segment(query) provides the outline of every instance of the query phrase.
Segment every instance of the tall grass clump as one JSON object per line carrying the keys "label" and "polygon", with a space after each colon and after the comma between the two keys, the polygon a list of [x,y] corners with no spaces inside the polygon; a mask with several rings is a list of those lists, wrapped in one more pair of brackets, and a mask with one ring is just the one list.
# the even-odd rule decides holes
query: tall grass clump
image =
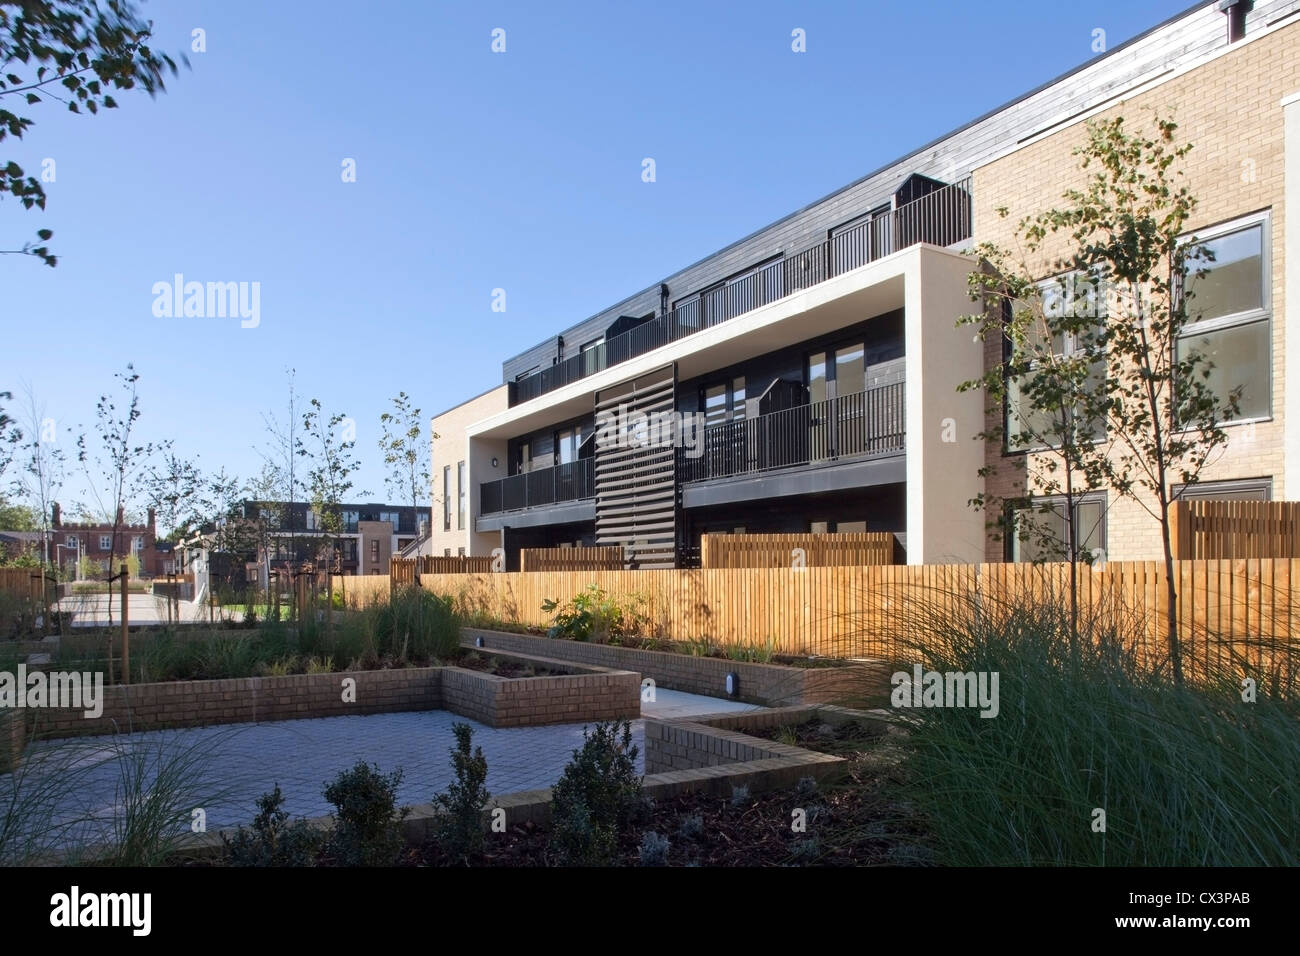
{"label": "tall grass clump", "polygon": [[381,651],[392,654],[396,659],[417,662],[446,659],[455,655],[460,647],[460,621],[451,599],[436,595],[416,584],[395,589],[387,603],[377,605],[365,612],[375,616],[375,636]]}
{"label": "tall grass clump", "polygon": [[[880,654],[909,676],[918,662],[927,672],[997,672],[999,705],[996,717],[981,717],[978,707],[898,707],[912,697],[906,686],[895,686],[895,711],[905,727],[905,791],[926,819],[938,863],[952,865],[1200,866],[1297,865],[1300,861],[1300,713],[1294,688],[1259,679],[1240,656],[1205,654],[1181,687],[1169,679],[1167,662],[1147,653],[1139,638],[1147,624],[1104,602],[1082,607],[1077,632],[1071,625],[1068,601],[1050,586],[1009,598],[944,594],[927,607],[913,606],[890,619],[893,638],[881,641]],[[1250,676],[1259,681],[1251,702],[1243,681]],[[1191,646],[1217,644],[1201,635]]]}

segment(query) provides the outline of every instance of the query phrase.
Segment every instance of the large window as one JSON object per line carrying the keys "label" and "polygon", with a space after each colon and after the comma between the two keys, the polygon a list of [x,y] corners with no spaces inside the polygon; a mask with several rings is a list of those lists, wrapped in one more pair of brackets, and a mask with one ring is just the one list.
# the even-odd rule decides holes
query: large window
{"label": "large window", "polygon": [[457,530],[463,530],[465,525],[466,517],[467,494],[466,477],[466,463],[462,461],[457,464],[457,496],[458,500],[457,521]]}
{"label": "large window", "polygon": [[[1271,418],[1272,400],[1271,384],[1272,354],[1269,252],[1269,216],[1265,214],[1234,222],[1197,236],[1187,252],[1185,280],[1187,323],[1176,347],[1180,362],[1193,353],[1205,357],[1211,366],[1207,383],[1219,400],[1224,422],[1257,420]],[[1237,397],[1237,413],[1231,413],[1230,398]]]}
{"label": "large window", "polygon": [[[1012,532],[1009,536],[1008,557],[1015,562],[1068,561],[1069,532],[1065,497],[1033,499],[1012,510]],[[1089,495],[1074,499],[1076,553],[1083,560],[1097,559],[1106,548],[1106,503],[1104,495]]]}
{"label": "large window", "polygon": [[[1020,452],[1057,447],[1065,436],[1073,435],[1076,440],[1098,440],[1104,436],[1104,421],[1084,422],[1075,408],[1056,400],[1046,401],[1045,396],[1054,394],[1055,379],[1043,373],[1052,359],[1071,364],[1092,354],[1088,380],[1101,382],[1106,374],[1105,357],[1096,351],[1095,340],[1108,314],[1102,277],[1077,271],[1040,282],[1035,298],[1017,301],[1008,307],[1019,315],[1026,311],[1033,317],[1027,323],[1016,322],[1025,337],[1019,342],[1006,341],[1006,359],[1020,368],[1025,366],[1018,358],[1026,359],[1030,369],[1007,380],[1005,423],[1007,451]],[[1023,349],[1023,356],[1016,356],[1015,348]]]}
{"label": "large window", "polygon": [[443,503],[443,531],[451,531],[451,481],[450,477],[451,467],[448,465],[443,468],[443,487],[442,491]]}
{"label": "large window", "polygon": [[581,436],[580,430],[576,428],[569,428],[558,431],[555,436],[556,450],[556,459],[558,464],[568,464],[578,459]]}

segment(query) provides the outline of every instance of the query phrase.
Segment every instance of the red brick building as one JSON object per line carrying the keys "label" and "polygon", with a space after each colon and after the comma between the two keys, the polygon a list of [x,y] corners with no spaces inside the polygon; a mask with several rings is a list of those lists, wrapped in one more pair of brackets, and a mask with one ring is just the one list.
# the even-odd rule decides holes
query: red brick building
{"label": "red brick building", "polygon": [[153,508],[148,509],[146,524],[125,524],[123,510],[119,508],[117,529],[110,523],[67,523],[62,520],[60,506],[56,503],[52,506],[50,553],[51,560],[61,567],[73,567],[82,556],[88,558],[106,572],[111,557],[116,555],[119,561],[127,553],[134,553],[139,557],[141,577],[149,577],[166,572],[165,563],[171,559],[171,555],[160,556],[157,549],[155,513]]}

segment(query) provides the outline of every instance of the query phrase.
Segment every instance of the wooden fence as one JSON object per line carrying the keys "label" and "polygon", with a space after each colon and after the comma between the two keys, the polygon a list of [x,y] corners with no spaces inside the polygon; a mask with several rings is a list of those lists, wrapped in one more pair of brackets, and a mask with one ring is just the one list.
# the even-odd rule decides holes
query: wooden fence
{"label": "wooden fence", "polygon": [[[52,601],[55,597],[54,583],[43,577],[40,568],[0,568],[0,592],[16,597],[40,603],[47,594]],[[43,585],[46,590],[45,596],[42,591]]]}
{"label": "wooden fence", "polygon": [[1176,559],[1300,558],[1300,502],[1278,501],[1195,500],[1173,502],[1170,506],[1173,554]]}
{"label": "wooden fence", "polygon": [[411,559],[394,558],[390,560],[390,579],[394,585],[416,583],[417,575],[430,574],[452,574],[487,573],[491,571],[492,558],[488,556],[479,557],[463,556],[420,556]]}
{"label": "wooden fence", "polygon": [[[527,624],[550,624],[540,605],[548,598],[567,600],[592,583],[627,603],[639,603],[654,628],[669,638],[749,645],[773,642],[779,651],[851,657],[877,656],[884,647],[914,635],[925,615],[970,609],[973,600],[990,609],[1000,599],[1029,594],[1060,607],[1068,588],[1069,565],[1006,564],[553,572],[421,576],[423,587],[457,598],[462,609]],[[1300,559],[1181,561],[1176,566],[1181,635],[1188,670],[1229,652],[1241,653],[1261,667],[1271,654],[1291,654],[1300,638]],[[1158,657],[1163,654],[1167,593],[1162,562],[1110,562],[1098,570],[1086,567],[1081,571],[1080,604],[1086,614],[1109,614],[1123,619],[1124,629],[1142,654]]]}
{"label": "wooden fence", "polygon": [[530,572],[553,571],[621,570],[624,566],[624,550],[617,546],[521,549],[521,570]]}
{"label": "wooden fence", "polygon": [[863,532],[858,533],[790,534],[706,534],[701,536],[701,566],[706,569],[737,568],[782,568],[866,565],[874,566],[894,564],[894,535],[889,532]]}

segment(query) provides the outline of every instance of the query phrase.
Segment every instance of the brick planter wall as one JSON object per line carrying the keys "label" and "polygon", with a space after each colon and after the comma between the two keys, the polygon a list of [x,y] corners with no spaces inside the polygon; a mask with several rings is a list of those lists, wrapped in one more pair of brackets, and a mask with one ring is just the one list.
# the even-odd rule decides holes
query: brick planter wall
{"label": "brick planter wall", "polygon": [[[444,708],[493,727],[533,726],[542,724],[590,722],[623,718],[636,719],[640,716],[640,675],[634,672],[592,668],[590,673],[522,678],[506,678],[456,667],[447,667],[443,673]],[[574,666],[564,661],[522,657],[545,664]]]}
{"label": "brick planter wall", "polygon": [[[457,667],[413,668],[238,679],[168,682],[104,687],[102,716],[86,719],[82,710],[49,708],[0,711],[0,771],[21,752],[27,728],[45,738],[168,728],[424,710],[445,709],[496,728],[554,723],[574,723],[622,718],[637,719],[640,714],[640,674],[580,665],[573,662],[502,653],[506,658],[575,672],[561,676],[506,678]],[[344,680],[355,680],[354,702],[343,701]]]}
{"label": "brick planter wall", "polygon": [[635,671],[665,688],[717,697],[725,696],[725,675],[731,671],[739,676],[740,700],[768,706],[826,703],[856,695],[875,694],[888,696],[888,670],[882,665],[856,663],[834,668],[804,668],[733,661],[564,640],[468,627],[461,630],[466,644],[481,636],[486,650],[499,650],[561,659],[596,666]]}
{"label": "brick planter wall", "polygon": [[[102,716],[86,719],[80,709],[64,710],[50,708],[25,711],[28,724],[40,735],[53,737],[206,725],[439,709],[442,705],[440,668],[413,668],[253,678],[105,686]],[[343,702],[343,680],[355,680],[355,702]]]}

